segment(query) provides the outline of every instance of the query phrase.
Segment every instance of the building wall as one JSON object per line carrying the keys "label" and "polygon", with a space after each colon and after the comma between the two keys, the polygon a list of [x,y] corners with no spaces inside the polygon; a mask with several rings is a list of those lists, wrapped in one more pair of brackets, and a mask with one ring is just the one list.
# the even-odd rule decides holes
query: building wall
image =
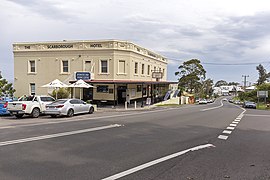
{"label": "building wall", "polygon": [[[14,60],[14,87],[16,90],[15,96],[20,96],[30,93],[30,83],[35,83],[36,94],[47,94],[49,89],[40,87],[56,79],[68,84],[70,80],[74,80],[74,72],[81,72],[85,71],[85,61],[91,61],[91,75],[94,80],[129,80],[152,81],[156,81],[152,77],[152,72],[154,69],[164,71],[165,73],[161,81],[167,81],[167,61],[164,57],[142,47],[130,42],[111,40],[109,41],[71,41],[24,43],[17,43],[13,44]],[[101,73],[101,60],[108,60],[108,73]],[[63,68],[62,63],[63,60],[68,60],[69,72],[65,73],[61,72]],[[34,61],[35,63],[36,72],[31,74],[29,61]],[[125,62],[125,70],[119,65],[119,61]],[[138,63],[138,73],[134,74],[135,68],[135,63]],[[147,70],[148,64],[150,67],[150,74],[147,74]],[[142,64],[144,64],[144,74],[142,74]],[[110,93],[107,98],[114,97]],[[99,94],[94,95],[99,97]]]}

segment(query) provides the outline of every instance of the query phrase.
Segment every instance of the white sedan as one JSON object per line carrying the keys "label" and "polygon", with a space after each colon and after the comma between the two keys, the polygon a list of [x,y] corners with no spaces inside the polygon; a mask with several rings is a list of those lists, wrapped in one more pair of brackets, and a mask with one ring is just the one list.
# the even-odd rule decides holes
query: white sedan
{"label": "white sedan", "polygon": [[91,114],[94,112],[94,108],[92,104],[88,104],[85,102],[81,100],[77,99],[59,99],[54,102],[47,105],[46,106],[45,114],[48,115],[52,116],[50,117],[55,117],[58,115],[64,115],[70,117],[71,117],[75,114],[87,113]]}

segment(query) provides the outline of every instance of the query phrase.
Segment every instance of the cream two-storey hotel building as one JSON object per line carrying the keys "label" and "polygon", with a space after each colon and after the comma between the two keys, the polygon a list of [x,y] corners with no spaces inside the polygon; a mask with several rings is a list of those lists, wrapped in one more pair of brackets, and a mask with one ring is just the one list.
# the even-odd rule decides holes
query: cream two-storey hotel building
{"label": "cream two-storey hotel building", "polygon": [[[167,59],[161,55],[128,41],[112,40],[84,41],[65,41],[44,42],[13,43],[14,63],[14,87],[16,90],[15,96],[21,96],[27,94],[48,94],[48,89],[41,86],[57,79],[67,84],[72,83],[80,79],[94,86],[94,88],[84,88],[81,96],[84,100],[88,100],[99,103],[101,102],[115,105],[123,103],[126,101],[140,101],[151,98],[151,102],[157,101],[167,92],[170,82],[167,82]],[[78,97],[80,89],[76,89],[74,96]]]}

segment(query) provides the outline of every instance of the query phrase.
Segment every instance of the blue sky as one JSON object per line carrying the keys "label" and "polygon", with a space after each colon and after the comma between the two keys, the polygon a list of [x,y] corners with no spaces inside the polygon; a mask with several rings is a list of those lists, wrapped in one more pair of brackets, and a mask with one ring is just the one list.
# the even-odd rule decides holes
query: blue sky
{"label": "blue sky", "polygon": [[234,81],[242,83],[242,75],[249,75],[247,80],[252,83],[259,77],[255,67],[261,62],[269,73],[270,69],[270,26],[269,22],[270,16],[270,2],[266,0],[218,0],[165,0],[128,0],[104,0],[100,1],[78,0],[41,0],[37,1],[31,0],[2,0],[0,6],[0,69],[5,78],[13,82],[13,62],[12,43],[17,42],[27,42],[73,40],[88,40],[111,39],[128,40],[161,54],[169,59],[168,70],[168,80],[177,81],[174,73],[182,62],[195,58],[201,60],[207,72],[207,77],[217,81],[222,79],[229,82]]}

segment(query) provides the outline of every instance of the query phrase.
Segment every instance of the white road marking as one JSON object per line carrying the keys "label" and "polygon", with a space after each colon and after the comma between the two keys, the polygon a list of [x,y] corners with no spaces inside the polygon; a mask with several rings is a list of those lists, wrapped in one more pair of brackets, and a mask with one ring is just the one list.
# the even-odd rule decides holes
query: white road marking
{"label": "white road marking", "polygon": [[222,107],[223,105],[222,101],[220,101],[221,105],[216,107],[209,108],[200,110],[201,111],[206,111],[216,109]]}
{"label": "white road marking", "polygon": [[219,135],[218,138],[223,140],[227,140],[228,136],[223,135]]}
{"label": "white road marking", "polygon": [[221,133],[227,134],[231,134],[233,132],[231,131],[225,130]]}
{"label": "white road marking", "polygon": [[240,122],[235,121],[231,122],[234,124],[238,124]]}
{"label": "white road marking", "polygon": [[98,127],[86,129],[73,131],[60,133],[47,135],[39,136],[28,138],[19,139],[15,140],[0,142],[0,146],[4,146],[16,144],[35,141],[41,140],[54,138],[66,136],[78,134],[85,133],[89,132],[102,130],[107,129],[119,127],[123,126],[118,124],[113,124],[111,125]]}
{"label": "white road marking", "polygon": [[236,127],[238,125],[234,124],[230,124],[230,126],[232,126]]}
{"label": "white road marking", "polygon": [[240,122],[240,120],[236,120],[238,119],[234,120],[234,122]]}
{"label": "white road marking", "polygon": [[120,173],[116,174],[106,178],[102,179],[103,180],[113,180],[118,179],[131,174],[149,167],[157,164],[168,160],[182,155],[187,153],[191,151],[193,151],[202,150],[200,149],[215,147],[214,145],[210,144],[206,144],[204,145],[197,146],[183,151],[182,151],[166,156],[152,161],[138,166]]}
{"label": "white road marking", "polygon": [[226,129],[234,130],[236,128],[234,127],[227,127]]}
{"label": "white road marking", "polygon": [[241,120],[243,118],[241,117],[242,118],[237,117],[236,120]]}
{"label": "white road marking", "polygon": [[263,115],[249,114],[245,114],[245,116],[257,117],[255,116],[260,117],[270,117],[270,115]]}

